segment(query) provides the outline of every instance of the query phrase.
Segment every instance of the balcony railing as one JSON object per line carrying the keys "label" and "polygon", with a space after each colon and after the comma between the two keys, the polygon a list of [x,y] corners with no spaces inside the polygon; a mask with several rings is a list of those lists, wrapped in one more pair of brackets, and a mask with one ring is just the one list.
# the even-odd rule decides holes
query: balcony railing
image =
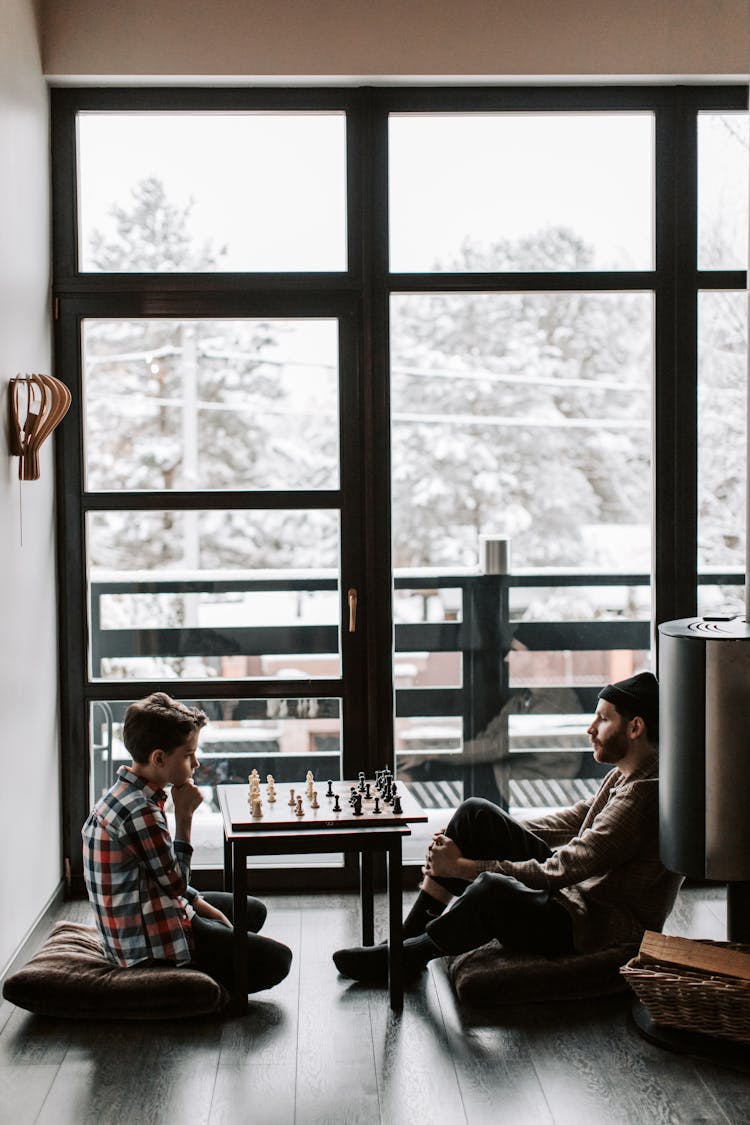
{"label": "balcony railing", "polygon": [[[451,805],[463,795],[480,794],[510,806],[566,804],[590,791],[601,771],[590,756],[585,730],[602,683],[629,674],[647,661],[652,635],[646,606],[648,574],[539,570],[497,575],[467,571],[415,570],[395,574],[395,596],[422,599],[422,620],[395,620],[396,671],[400,655],[418,654],[423,670],[439,654],[453,654],[454,682],[430,684],[411,660],[406,685],[397,675],[395,697],[398,772],[416,788],[423,801]],[[107,662],[145,657],[160,660],[198,658],[211,663],[219,677],[223,660],[293,654],[302,662],[338,652],[338,624],[308,624],[102,628],[102,598],[118,595],[204,595],[338,591],[336,575],[266,573],[252,576],[98,577],[90,585],[91,678],[101,681]],[[282,780],[300,779],[309,764],[309,754],[289,753],[268,732],[223,744],[220,731],[214,731],[202,754],[207,770],[213,757],[223,763],[220,780],[245,780],[248,760]],[[580,592],[584,589],[602,592],[590,620],[527,620],[513,601],[548,590]],[[269,720],[266,698],[243,698],[233,704],[232,720]],[[341,760],[335,732],[321,736],[316,755],[318,777]],[[111,764],[111,735],[98,716],[95,759]],[[701,585],[736,586],[744,580],[738,572],[703,575]],[[312,674],[293,683],[299,697],[316,696],[318,680]],[[219,701],[200,700],[215,720],[226,716]],[[430,620],[430,601],[443,598],[442,620]],[[127,703],[112,702],[109,721],[120,721]],[[170,681],[170,690],[180,689],[178,679]],[[248,694],[253,693],[253,678],[248,676]]]}

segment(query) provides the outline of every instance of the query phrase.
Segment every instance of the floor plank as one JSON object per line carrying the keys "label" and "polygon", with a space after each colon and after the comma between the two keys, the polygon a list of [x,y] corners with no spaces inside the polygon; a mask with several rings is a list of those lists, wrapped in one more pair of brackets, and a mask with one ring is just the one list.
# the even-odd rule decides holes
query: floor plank
{"label": "floor plank", "polygon": [[443,960],[430,965],[429,974],[441,1011],[446,1031],[447,1048],[457,1075],[467,1118],[470,1122],[478,1123],[491,1120],[519,1125],[552,1125],[553,1117],[533,1063],[532,1051],[526,1029],[527,1013],[516,1008],[508,1008],[498,1015],[493,1013],[494,1026],[468,1025],[462,1017],[461,1009],[448,978]]}
{"label": "floor plank", "polygon": [[528,1031],[534,1066],[557,1125],[597,1125],[603,1121],[631,1125],[688,1121],[727,1124],[716,1100],[706,1088],[691,1060],[661,1050],[644,1041],[630,1025],[627,1002],[602,1000],[581,1004],[567,1003],[530,1013],[534,1021]]}
{"label": "floor plank", "polygon": [[0,1066],[12,1066],[59,1065],[63,1060],[67,1051],[72,1030],[75,1025],[67,1021],[63,1021],[36,1016],[20,1008],[15,1007],[0,1036]]}
{"label": "floor plank", "polygon": [[219,1065],[210,1112],[209,1125],[246,1125],[249,1121],[254,1125],[294,1125],[295,1115],[295,1096],[296,1064],[258,1063],[250,1056],[243,1061],[239,1059]]}
{"label": "floor plank", "polygon": [[395,1013],[390,1009],[387,989],[368,989],[376,1070],[383,1122],[394,1125],[407,1119],[417,1125],[440,1121],[463,1123],[466,1119],[461,1091],[449,1050],[442,1016],[430,977],[424,973],[415,984],[406,988],[403,1012]]}
{"label": "floor plank", "polygon": [[121,1125],[132,1122],[166,1125],[181,1120],[197,1124],[208,1121],[219,1059],[221,1024],[215,1020],[140,1022],[131,1026],[108,1024],[89,1027],[78,1025],[38,1118],[40,1125]]}
{"label": "floor plank", "polygon": [[34,1125],[59,1068],[55,1065],[8,1066],[0,1064],[0,1121],[9,1125]]}

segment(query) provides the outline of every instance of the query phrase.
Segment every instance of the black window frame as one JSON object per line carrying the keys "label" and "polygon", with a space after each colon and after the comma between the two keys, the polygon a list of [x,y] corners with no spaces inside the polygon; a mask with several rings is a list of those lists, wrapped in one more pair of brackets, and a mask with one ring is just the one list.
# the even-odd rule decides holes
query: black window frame
{"label": "black window frame", "polygon": [[[653,407],[653,499],[652,634],[663,621],[695,615],[697,606],[697,312],[699,291],[746,288],[746,271],[697,269],[697,121],[700,111],[748,111],[747,85],[711,85],[392,87],[329,88],[69,87],[51,90],[53,205],[53,284],[57,372],[63,377],[80,368],[80,319],[85,316],[303,315],[302,311],[337,314],[346,322],[358,372],[357,405],[361,408],[360,459],[341,470],[362,513],[361,548],[365,562],[364,592],[367,623],[357,642],[361,644],[362,768],[371,771],[393,752],[393,637],[390,504],[389,303],[392,294],[415,292],[652,291],[655,302],[655,373]],[[318,273],[83,274],[77,270],[76,113],[77,111],[341,110],[347,114],[347,168],[348,258],[346,271]],[[653,270],[515,273],[390,273],[388,262],[388,115],[392,112],[608,112],[641,110],[655,114],[655,261]],[[133,508],[134,494],[84,494],[79,388],[73,387],[74,402],[56,445],[60,614],[60,673],[64,851],[74,883],[81,882],[80,827],[88,811],[87,707],[95,699],[132,698],[133,683],[88,681],[83,530],[85,512],[98,507]],[[236,698],[242,682],[210,682],[214,697]],[[199,493],[169,493],[169,507],[196,506]],[[205,693],[205,683],[178,682],[181,696]],[[164,502],[158,493],[137,495],[138,504],[155,507]],[[264,696],[282,695],[286,686],[267,685]],[[225,506],[231,494],[217,494],[216,506]],[[315,693],[325,694],[325,684],[316,682]]]}

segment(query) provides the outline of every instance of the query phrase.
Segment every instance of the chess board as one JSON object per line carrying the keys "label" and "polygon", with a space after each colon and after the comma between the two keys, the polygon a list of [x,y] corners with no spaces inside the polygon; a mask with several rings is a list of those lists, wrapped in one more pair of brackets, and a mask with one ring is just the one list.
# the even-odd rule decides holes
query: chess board
{"label": "chess board", "polygon": [[[427,821],[428,816],[403,785],[398,784],[398,793],[401,799],[402,813],[396,816],[391,806],[380,801],[380,813],[374,813],[374,783],[370,783],[373,795],[369,800],[363,797],[361,815],[355,816],[349,802],[352,787],[358,782],[342,781],[333,783],[333,796],[327,797],[327,782],[316,782],[319,809],[313,809],[307,795],[305,782],[301,781],[298,785],[280,782],[275,784],[276,801],[270,804],[267,799],[267,784],[260,785],[262,817],[254,818],[248,799],[249,787],[244,785],[222,785],[233,831],[295,831],[307,829],[382,827]],[[303,816],[296,816],[297,796],[302,796]],[[337,813],[333,811],[335,795],[339,796],[341,811]],[[290,792],[293,788],[295,799],[294,806],[289,805]]]}

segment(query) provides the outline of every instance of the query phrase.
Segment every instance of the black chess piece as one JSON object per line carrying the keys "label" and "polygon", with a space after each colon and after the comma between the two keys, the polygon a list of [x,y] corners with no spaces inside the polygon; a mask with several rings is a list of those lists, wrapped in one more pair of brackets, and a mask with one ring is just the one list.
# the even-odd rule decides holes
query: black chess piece
{"label": "black chess piece", "polygon": [[353,816],[359,816],[363,815],[362,808],[362,798],[361,794],[357,793],[354,798],[353,805]]}
{"label": "black chess piece", "polygon": [[365,793],[365,776],[362,772],[359,775],[358,791],[361,793]]}
{"label": "black chess piece", "polygon": [[394,815],[402,815],[403,811],[401,805],[401,800],[400,795],[396,794],[393,800],[393,811]]}
{"label": "black chess piece", "polygon": [[372,811],[375,814],[380,814],[382,810],[380,808],[380,798],[376,796],[374,800],[374,807]]}
{"label": "black chess piece", "polygon": [[366,784],[365,791],[365,797],[368,801],[371,798],[370,783],[371,782],[367,782]]}
{"label": "black chess piece", "polygon": [[327,798],[328,797],[333,797],[333,795],[332,780],[328,780],[327,785],[328,785],[328,789],[326,793]]}
{"label": "black chess piece", "polygon": [[337,812],[341,812],[340,802],[338,793],[336,794],[332,811]]}
{"label": "black chess piece", "polygon": [[351,786],[350,791],[349,804],[352,805],[354,804],[356,793],[356,786]]}

